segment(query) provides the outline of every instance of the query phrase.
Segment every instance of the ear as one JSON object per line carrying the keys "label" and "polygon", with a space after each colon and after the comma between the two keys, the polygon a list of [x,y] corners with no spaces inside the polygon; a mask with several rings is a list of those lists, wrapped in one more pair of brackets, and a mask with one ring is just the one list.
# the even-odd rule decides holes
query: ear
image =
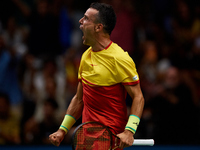
{"label": "ear", "polygon": [[103,24],[99,24],[101,23],[95,25],[95,32],[99,32],[103,30]]}

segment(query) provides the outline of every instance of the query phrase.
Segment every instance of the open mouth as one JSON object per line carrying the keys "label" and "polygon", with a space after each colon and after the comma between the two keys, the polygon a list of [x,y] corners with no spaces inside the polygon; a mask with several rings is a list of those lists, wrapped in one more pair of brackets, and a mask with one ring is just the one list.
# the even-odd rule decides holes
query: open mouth
{"label": "open mouth", "polygon": [[84,37],[85,39],[83,28],[81,24],[79,28],[81,29],[82,33],[82,40],[84,40]]}
{"label": "open mouth", "polygon": [[79,27],[81,31],[82,30],[83,32],[83,25],[81,23]]}

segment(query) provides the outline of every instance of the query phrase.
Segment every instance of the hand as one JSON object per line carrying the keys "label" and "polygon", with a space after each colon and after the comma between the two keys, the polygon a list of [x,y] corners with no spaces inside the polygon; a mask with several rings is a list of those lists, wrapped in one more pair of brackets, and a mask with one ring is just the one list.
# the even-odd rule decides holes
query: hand
{"label": "hand", "polygon": [[133,142],[134,142],[134,138],[133,135],[134,135],[131,131],[127,130],[125,130],[125,131],[119,134],[117,134],[117,137],[121,138],[120,139],[120,141],[119,148],[122,149],[126,147],[132,146]]}
{"label": "hand", "polygon": [[63,139],[64,139],[65,135],[65,131],[61,129],[59,129],[59,130],[50,135],[49,134],[49,139],[52,144],[56,146],[59,146]]}

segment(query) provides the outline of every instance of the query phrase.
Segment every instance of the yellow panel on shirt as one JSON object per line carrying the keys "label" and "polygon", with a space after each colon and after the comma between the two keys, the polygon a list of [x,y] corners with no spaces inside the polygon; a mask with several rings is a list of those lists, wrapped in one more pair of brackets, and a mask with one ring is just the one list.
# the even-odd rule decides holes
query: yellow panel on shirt
{"label": "yellow panel on shirt", "polygon": [[132,59],[128,54],[127,52],[123,52],[125,51],[115,43],[111,42],[108,48],[105,49],[100,51],[94,52],[91,47],[89,48],[83,53],[79,69],[78,79],[85,83],[86,84],[90,85],[103,86],[110,86],[119,83],[130,85],[136,84],[140,81],[139,80],[138,74],[136,70],[135,64]]}

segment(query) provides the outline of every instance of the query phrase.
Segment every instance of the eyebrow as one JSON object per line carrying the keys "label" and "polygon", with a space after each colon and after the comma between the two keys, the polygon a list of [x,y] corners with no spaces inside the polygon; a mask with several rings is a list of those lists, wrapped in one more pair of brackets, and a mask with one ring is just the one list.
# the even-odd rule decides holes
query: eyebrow
{"label": "eyebrow", "polygon": [[85,19],[86,18],[90,18],[88,16],[84,14]]}

